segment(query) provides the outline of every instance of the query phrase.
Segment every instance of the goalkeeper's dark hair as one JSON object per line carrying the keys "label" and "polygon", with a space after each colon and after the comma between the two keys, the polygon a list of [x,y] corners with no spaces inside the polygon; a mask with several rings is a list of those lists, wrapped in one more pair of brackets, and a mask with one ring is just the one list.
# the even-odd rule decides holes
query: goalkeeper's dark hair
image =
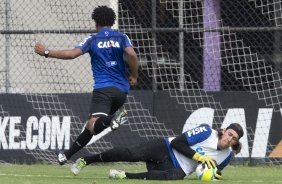
{"label": "goalkeeper's dark hair", "polygon": [[240,153],[242,146],[241,142],[238,141],[237,144],[233,145],[232,148],[233,152],[236,154]]}
{"label": "goalkeeper's dark hair", "polygon": [[[243,133],[244,135],[243,129],[240,124],[236,123],[232,123],[231,125],[227,127],[227,129],[231,129],[235,130],[232,128],[235,128],[236,132],[239,133],[241,134],[239,135],[238,133],[239,139],[243,136]],[[238,139],[238,142],[234,145],[232,145],[232,149],[235,154],[236,154],[240,153],[242,146],[241,142]],[[223,129],[219,129],[221,130],[218,130],[218,136],[220,140],[223,134]]]}
{"label": "goalkeeper's dark hair", "polygon": [[116,17],[116,15],[113,9],[106,6],[99,6],[93,10],[92,15],[92,19],[95,21],[96,25],[104,27],[107,26],[111,27],[115,23]]}

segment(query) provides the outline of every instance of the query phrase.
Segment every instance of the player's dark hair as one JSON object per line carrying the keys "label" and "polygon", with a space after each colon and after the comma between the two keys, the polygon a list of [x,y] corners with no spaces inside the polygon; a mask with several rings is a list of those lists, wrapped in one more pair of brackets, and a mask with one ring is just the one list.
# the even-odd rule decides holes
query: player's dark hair
{"label": "player's dark hair", "polygon": [[[236,128],[236,132],[238,133],[239,137],[239,139],[243,136],[244,132],[243,133],[243,129],[240,124],[236,123],[233,123],[226,128],[228,129],[233,129],[233,131],[235,126]],[[240,143],[238,139],[238,142],[234,145],[232,145],[232,149],[235,154],[236,154],[240,153],[242,146],[241,141]],[[220,140],[223,134],[223,129],[219,129],[221,130],[218,130],[218,136]]]}
{"label": "player's dark hair", "polygon": [[243,129],[241,125],[237,123],[232,123],[225,129],[232,129],[238,134],[239,138],[240,139],[244,134],[244,133]]}
{"label": "player's dark hair", "polygon": [[92,15],[92,19],[95,21],[96,25],[104,27],[105,26],[109,26],[109,27],[113,26],[114,23],[116,19],[116,15],[113,9],[106,6],[99,6],[93,10]]}
{"label": "player's dark hair", "polygon": [[218,138],[221,139],[223,135],[223,129],[219,129],[218,132]]}
{"label": "player's dark hair", "polygon": [[232,149],[236,155],[237,154],[240,153],[242,146],[241,142],[238,141],[237,144],[233,145],[232,148]]}

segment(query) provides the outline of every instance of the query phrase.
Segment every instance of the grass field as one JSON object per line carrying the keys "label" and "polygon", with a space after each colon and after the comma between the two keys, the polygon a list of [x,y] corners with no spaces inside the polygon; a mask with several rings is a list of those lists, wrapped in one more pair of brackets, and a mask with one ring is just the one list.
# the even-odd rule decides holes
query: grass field
{"label": "grass field", "polygon": [[[177,184],[198,183],[203,183],[203,181],[199,181],[195,179],[195,174],[185,178],[185,180],[177,181],[155,181],[133,180],[112,180],[108,179],[108,172],[110,168],[118,169],[122,169],[133,172],[141,172],[145,171],[145,165],[120,165],[122,164],[109,165],[89,166],[84,169],[78,176],[74,176],[71,174],[68,166],[50,165],[14,165],[0,164],[0,183],[3,184],[103,184],[120,183],[127,184],[132,183],[137,184],[142,183],[155,184],[164,183],[168,184],[173,183]],[[282,167],[276,166],[254,167],[240,166],[236,167],[230,166],[224,170],[223,175],[223,180],[219,183],[247,183],[282,183],[281,177],[282,171]]]}

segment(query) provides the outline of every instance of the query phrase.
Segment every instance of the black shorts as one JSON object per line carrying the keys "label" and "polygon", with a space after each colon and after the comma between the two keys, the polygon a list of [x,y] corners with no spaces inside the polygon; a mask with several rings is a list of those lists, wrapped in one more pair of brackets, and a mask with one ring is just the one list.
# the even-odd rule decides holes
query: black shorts
{"label": "black shorts", "polygon": [[[184,171],[179,167],[175,167],[169,153],[165,140],[162,138],[163,139],[158,139],[149,141],[143,144],[140,144],[139,147],[135,147],[134,151],[135,150],[140,154],[142,154],[138,156],[142,159],[141,160],[146,162],[146,166],[149,173],[150,172],[148,180],[149,179],[164,180],[168,180],[183,179],[186,175]],[[164,171],[162,172],[159,171]]]}
{"label": "black shorts", "polygon": [[113,115],[125,102],[127,94],[121,90],[115,87],[107,87],[103,88],[100,88],[93,91],[91,103],[89,113],[90,116],[95,116],[97,117],[105,115]]}
{"label": "black shorts", "polygon": [[170,156],[165,140],[163,138],[147,141],[141,144],[135,145],[131,148],[131,152],[139,161],[143,161],[146,162],[147,169],[148,171],[153,170],[163,170],[163,171],[175,168],[171,159]]}

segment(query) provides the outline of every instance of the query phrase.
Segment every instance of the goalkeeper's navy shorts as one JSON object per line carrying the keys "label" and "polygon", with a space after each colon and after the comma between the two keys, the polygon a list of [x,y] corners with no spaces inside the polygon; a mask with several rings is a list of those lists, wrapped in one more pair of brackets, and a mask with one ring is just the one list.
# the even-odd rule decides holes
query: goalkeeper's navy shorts
{"label": "goalkeeper's navy shorts", "polygon": [[121,107],[122,107],[125,102],[127,94],[121,90],[115,87],[107,87],[103,88],[100,88],[93,91],[89,114],[91,116],[98,117],[106,115],[112,115]]}

